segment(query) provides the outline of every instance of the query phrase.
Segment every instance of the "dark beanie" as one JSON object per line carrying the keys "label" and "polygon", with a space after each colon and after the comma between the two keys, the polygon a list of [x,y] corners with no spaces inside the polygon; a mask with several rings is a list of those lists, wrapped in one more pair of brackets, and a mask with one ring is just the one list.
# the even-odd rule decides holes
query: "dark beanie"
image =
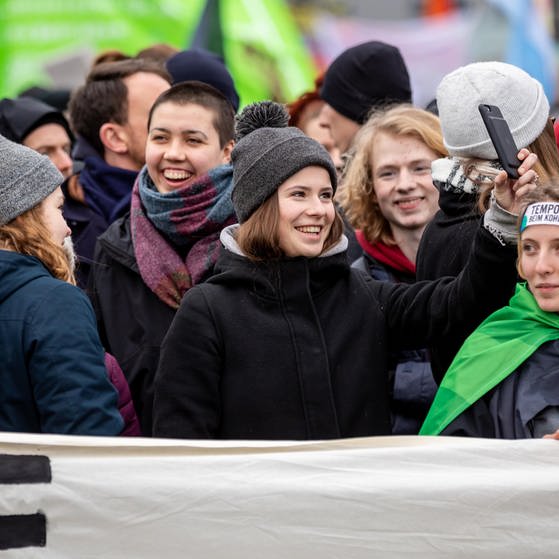
{"label": "dark beanie", "polygon": [[337,188],[337,176],[335,167],[329,154],[322,145],[305,135],[300,129],[287,126],[289,116],[284,106],[270,101],[265,101],[246,106],[237,118],[237,142],[232,152],[233,182],[232,200],[239,223],[245,222],[255,210],[276,192],[280,185],[297,172],[308,166],[320,166],[328,171],[333,189]]}
{"label": "dark beanie", "polygon": [[19,143],[23,143],[24,139],[37,128],[43,125],[51,123],[58,124],[64,128],[70,139],[73,139],[68,123],[62,113],[55,108],[39,100],[29,97],[20,97],[15,99],[5,98],[0,101],[0,134],[12,141]]}
{"label": "dark beanie", "polygon": [[236,90],[233,79],[222,58],[212,52],[197,48],[180,51],[167,60],[166,65],[167,70],[172,78],[172,85],[186,81],[199,81],[211,85],[222,93],[231,104],[236,113],[239,107],[239,96]]}
{"label": "dark beanie", "polygon": [[411,89],[408,71],[398,48],[379,41],[371,41],[350,48],[341,53],[330,65],[325,73],[323,86],[320,93],[323,100],[344,116],[360,124],[365,122],[370,111],[373,107],[385,104],[411,102]]}

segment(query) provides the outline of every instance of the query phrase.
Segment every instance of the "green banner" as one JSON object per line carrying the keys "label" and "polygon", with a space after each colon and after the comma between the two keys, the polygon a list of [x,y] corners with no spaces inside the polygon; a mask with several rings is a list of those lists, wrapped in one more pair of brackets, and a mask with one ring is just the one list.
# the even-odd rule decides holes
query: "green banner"
{"label": "green banner", "polygon": [[276,0],[221,0],[221,18],[224,35],[224,51],[227,64],[231,71],[241,95],[241,102],[246,103],[263,99],[271,99],[279,101],[291,101],[305,91],[313,88],[317,70],[290,11],[285,2]]}
{"label": "green banner", "polygon": [[[0,97],[14,96],[24,89],[33,85],[48,87],[69,87],[63,80],[73,79],[75,85],[83,79],[93,56],[104,50],[117,49],[130,56],[154,43],[165,43],[182,49],[188,46],[195,33],[207,0],[0,0]],[[266,98],[289,101],[312,86],[316,71],[286,3],[281,0],[216,0],[218,22],[214,22],[213,29],[222,34],[220,38],[226,62],[234,78],[243,104]],[[211,42],[206,47],[213,48]]]}
{"label": "green banner", "polygon": [[23,89],[32,85],[56,86],[53,76],[60,74],[64,66],[78,72],[83,71],[93,56],[104,50],[116,49],[132,56],[139,50],[152,44],[162,42],[181,48],[185,47],[197,23],[205,0],[166,0],[159,2],[151,0],[0,0],[0,96],[13,96]]}

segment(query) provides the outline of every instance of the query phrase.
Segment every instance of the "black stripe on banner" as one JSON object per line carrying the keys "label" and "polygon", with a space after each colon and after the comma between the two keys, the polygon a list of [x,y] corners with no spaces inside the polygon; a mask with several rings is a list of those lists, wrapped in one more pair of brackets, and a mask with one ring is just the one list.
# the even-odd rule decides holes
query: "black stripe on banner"
{"label": "black stripe on banner", "polygon": [[50,483],[52,479],[50,460],[47,456],[37,455],[12,455],[0,454],[0,484],[21,484],[44,483]]}
{"label": "black stripe on banner", "polygon": [[46,516],[38,511],[37,514],[0,516],[0,550],[12,549],[26,547],[45,547],[46,543]]}

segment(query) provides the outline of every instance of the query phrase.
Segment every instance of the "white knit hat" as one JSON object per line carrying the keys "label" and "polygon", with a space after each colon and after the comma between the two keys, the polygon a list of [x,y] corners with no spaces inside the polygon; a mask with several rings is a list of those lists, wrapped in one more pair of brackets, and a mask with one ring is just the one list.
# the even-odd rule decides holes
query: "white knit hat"
{"label": "white knit hat", "polygon": [[478,109],[478,104],[489,104],[498,106],[509,126],[518,149],[528,146],[541,134],[549,117],[549,103],[539,82],[524,71],[515,66],[500,62],[479,62],[460,67],[444,77],[438,87],[436,96],[444,142],[451,156],[470,157],[493,160],[498,158],[484,125]]}

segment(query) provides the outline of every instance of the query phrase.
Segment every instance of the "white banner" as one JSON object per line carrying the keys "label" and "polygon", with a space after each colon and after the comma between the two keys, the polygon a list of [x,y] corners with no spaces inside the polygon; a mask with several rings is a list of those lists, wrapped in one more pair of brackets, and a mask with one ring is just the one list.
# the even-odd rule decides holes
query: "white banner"
{"label": "white banner", "polygon": [[393,557],[436,558],[497,558],[556,557],[559,538],[559,440],[503,441],[449,438],[389,437],[306,443],[278,442],[211,442],[8,434],[0,433],[0,548],[0,558],[147,558],[308,559]]}

